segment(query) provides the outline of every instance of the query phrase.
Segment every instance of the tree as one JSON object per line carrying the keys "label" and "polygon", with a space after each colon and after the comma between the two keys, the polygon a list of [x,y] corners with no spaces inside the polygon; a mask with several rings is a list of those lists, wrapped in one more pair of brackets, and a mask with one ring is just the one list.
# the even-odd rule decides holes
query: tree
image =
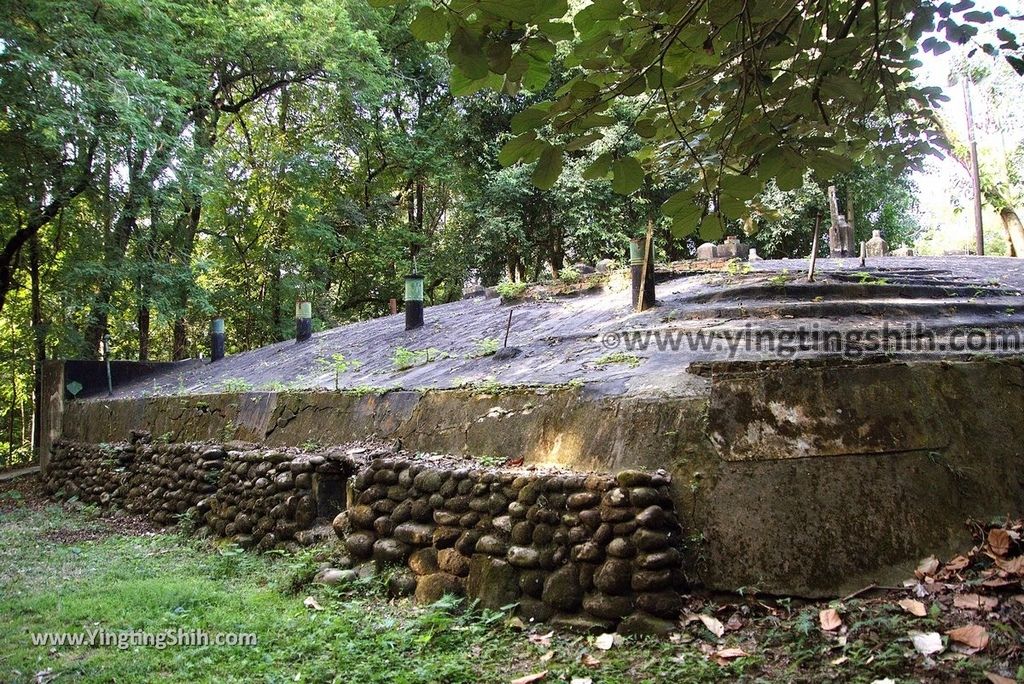
{"label": "tree", "polygon": [[[528,109],[512,127],[520,134],[504,148],[506,161],[538,162],[533,180],[548,188],[560,172],[565,149],[586,145],[604,136],[611,102],[636,97],[645,108],[633,126],[650,143],[636,153],[596,160],[595,169],[626,195],[640,188],[644,172],[689,171],[689,183],[663,206],[678,236],[698,230],[704,240],[721,237],[725,221],[741,219],[762,209],[755,198],[771,178],[784,190],[797,189],[810,168],[825,181],[870,155],[877,162],[901,168],[943,144],[930,122],[930,110],[944,99],[939,89],[915,87],[916,42],[932,30],[944,32],[945,40],[929,35],[920,45],[928,52],[948,51],[948,42],[965,43],[977,35],[977,24],[1009,19],[1003,7],[992,13],[973,10],[973,2],[934,4],[925,0],[756,3],[722,0],[669,3],[599,0],[571,12],[566,2],[535,3],[522,0],[482,5],[464,0],[421,8],[411,28],[421,40],[446,41],[453,68],[452,90],[464,94],[488,87],[511,92],[542,89],[548,78],[547,65],[557,52],[577,74],[548,100]],[[997,45],[985,43],[985,50],[1020,52],[1014,33],[1001,27]],[[1024,72],[1024,61],[1015,53],[1006,57]]]}

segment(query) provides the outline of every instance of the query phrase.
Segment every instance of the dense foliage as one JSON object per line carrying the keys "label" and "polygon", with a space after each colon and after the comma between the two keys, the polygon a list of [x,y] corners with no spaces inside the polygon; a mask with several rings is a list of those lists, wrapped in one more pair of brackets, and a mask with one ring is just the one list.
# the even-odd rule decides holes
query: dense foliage
{"label": "dense foliage", "polygon": [[[23,0],[0,5],[0,373],[0,459],[19,460],[31,438],[35,368],[47,357],[97,357],[108,333],[114,358],[179,359],[202,354],[210,318],[226,318],[230,353],[290,338],[295,300],[310,299],[319,328],[384,313],[413,267],[424,273],[427,303],[455,300],[467,280],[538,279],[580,260],[624,259],[627,239],[653,224],[662,256],[689,257],[699,237],[679,229],[686,216],[706,238],[741,229],[739,220],[717,223],[730,207],[759,208],[748,225],[765,257],[805,253],[828,171],[846,172],[839,189],[856,193],[859,231],[901,225],[912,193],[899,169],[886,164],[895,148],[919,150],[930,134],[888,136],[891,127],[918,133],[922,121],[903,110],[889,123],[871,118],[881,101],[872,83],[893,79],[904,99],[932,103],[939,93],[913,90],[906,72],[913,49],[898,40],[869,49],[840,35],[895,17],[896,6],[860,13],[849,0],[801,16],[803,4],[753,11],[718,0],[662,8],[601,0],[577,12],[558,2],[481,3],[470,17],[409,0],[376,7],[364,0]],[[808,69],[812,60],[830,67],[811,85],[784,75]],[[819,172],[800,190],[803,167]],[[750,58],[730,52],[752,40]],[[922,15],[914,30],[923,32],[934,17]]]}

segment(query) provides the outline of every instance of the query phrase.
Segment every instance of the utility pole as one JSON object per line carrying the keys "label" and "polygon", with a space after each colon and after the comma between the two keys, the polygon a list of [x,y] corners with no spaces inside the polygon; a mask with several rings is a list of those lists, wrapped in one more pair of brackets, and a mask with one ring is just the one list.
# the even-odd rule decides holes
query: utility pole
{"label": "utility pole", "polygon": [[972,107],[969,90],[969,76],[965,72],[962,76],[962,83],[965,106],[970,157],[971,175],[974,197],[975,237],[976,243],[976,254],[984,257],[984,240],[982,220],[982,205],[978,157]]}

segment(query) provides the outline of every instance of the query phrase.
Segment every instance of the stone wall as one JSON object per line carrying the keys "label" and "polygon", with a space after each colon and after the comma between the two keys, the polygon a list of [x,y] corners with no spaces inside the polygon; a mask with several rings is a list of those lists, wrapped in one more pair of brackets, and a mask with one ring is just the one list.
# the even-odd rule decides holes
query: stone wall
{"label": "stone wall", "polygon": [[404,563],[409,570],[391,578],[398,591],[414,591],[419,602],[431,602],[445,593],[463,593],[479,600],[482,607],[495,609],[517,603],[520,617],[588,631],[614,629],[631,633],[660,633],[670,630],[682,604],[678,588],[683,587],[680,525],[673,514],[667,475],[624,470],[615,477],[551,471],[496,471],[463,467],[425,466],[409,459],[377,458],[353,478],[354,504],[335,519],[335,528],[355,560],[383,566]]}
{"label": "stone wall", "polygon": [[194,524],[201,536],[229,537],[242,547],[266,550],[274,548],[292,549],[315,540],[310,531],[319,515],[334,515],[345,506],[343,480],[357,468],[356,460],[339,449],[312,454],[296,448],[270,448],[240,443],[153,443],[148,434],[133,432],[130,442],[99,444],[58,441],[54,446],[45,481],[47,492],[69,498],[76,495],[81,501],[143,514],[160,525],[177,524],[184,517]]}
{"label": "stone wall", "polygon": [[146,432],[133,432],[128,442],[93,444],[61,440],[54,445],[44,486],[50,494],[143,515],[164,526],[188,520],[200,535],[229,538],[244,548],[297,550],[300,546],[333,537],[329,520],[351,558],[342,563],[354,575],[391,569],[391,590],[429,604],[448,592],[477,599],[483,608],[498,609],[516,604],[520,617],[586,631],[618,629],[630,633],[659,633],[671,630],[681,605],[683,534],[673,511],[668,474],[627,470],[614,477],[555,470],[485,468],[465,459],[398,452],[388,449],[338,447],[315,451],[238,443],[155,443]]}

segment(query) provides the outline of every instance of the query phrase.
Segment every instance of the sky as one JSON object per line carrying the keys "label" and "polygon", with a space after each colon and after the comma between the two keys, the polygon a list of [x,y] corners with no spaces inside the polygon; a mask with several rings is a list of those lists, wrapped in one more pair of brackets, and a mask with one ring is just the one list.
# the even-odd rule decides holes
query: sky
{"label": "sky", "polygon": [[[957,161],[948,157],[942,160],[933,158],[926,161],[925,172],[914,174],[919,188],[921,225],[932,239],[919,241],[918,247],[936,253],[974,245],[973,198],[969,175]],[[925,64],[919,71],[918,80],[921,85],[942,87],[949,99],[938,112],[952,127],[963,141],[967,141],[964,99],[960,85],[949,86],[949,75],[956,58],[966,55],[970,46],[954,46],[948,53],[938,56],[922,52],[920,59]],[[1011,149],[1019,144],[1024,128],[1018,125],[1016,130],[1000,136],[991,127],[985,131],[985,123],[998,116],[982,93],[972,91],[971,101],[975,119],[979,149]],[[995,212],[985,206],[983,222],[985,228],[987,253],[997,252],[1003,243],[1001,222]],[[978,0],[977,9],[992,11],[998,4],[1006,7],[1012,15],[1024,14],[1024,1],[1018,0],[997,3],[990,0]],[[972,61],[993,61],[979,50]],[[1024,96],[1024,77],[1017,82],[1019,98]],[[1018,27],[1017,34],[1024,33]]]}

